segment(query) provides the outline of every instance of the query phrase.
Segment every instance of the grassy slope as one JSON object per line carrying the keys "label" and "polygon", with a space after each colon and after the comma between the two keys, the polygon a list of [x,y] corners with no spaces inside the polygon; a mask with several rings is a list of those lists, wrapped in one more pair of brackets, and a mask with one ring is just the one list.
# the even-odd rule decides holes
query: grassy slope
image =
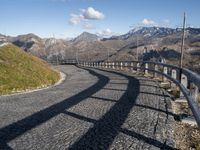
{"label": "grassy slope", "polygon": [[47,63],[37,58],[26,53],[20,49],[15,46],[10,44],[2,47],[0,47],[0,95],[5,94],[11,93],[17,91],[29,89],[34,89],[34,88],[53,84],[58,81],[60,77],[58,73],[50,68]]}

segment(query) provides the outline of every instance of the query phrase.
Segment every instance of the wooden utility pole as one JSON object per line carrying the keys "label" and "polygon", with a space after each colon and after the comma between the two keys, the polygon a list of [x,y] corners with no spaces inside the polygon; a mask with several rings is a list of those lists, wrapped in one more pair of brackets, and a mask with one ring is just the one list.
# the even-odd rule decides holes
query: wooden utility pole
{"label": "wooden utility pole", "polygon": [[185,32],[186,18],[186,13],[184,12],[183,26],[183,32],[182,37],[181,50],[181,55],[179,67],[182,68],[183,66],[183,61],[184,51],[185,37]]}
{"label": "wooden utility pole", "polygon": [[139,61],[138,52],[138,36],[136,36],[137,40],[136,38],[137,42],[137,46],[136,53],[136,57],[137,61]]}

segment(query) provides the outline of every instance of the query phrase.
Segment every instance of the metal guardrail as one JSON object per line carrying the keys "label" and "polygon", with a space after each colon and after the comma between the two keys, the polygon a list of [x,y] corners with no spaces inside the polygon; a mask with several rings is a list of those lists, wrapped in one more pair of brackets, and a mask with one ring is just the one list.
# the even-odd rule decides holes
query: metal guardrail
{"label": "metal guardrail", "polygon": [[67,65],[65,64],[74,65],[72,64],[76,65],[77,63],[77,61],[72,59],[73,60],[63,60],[55,61],[57,60],[53,61],[48,61],[48,63],[55,65]]}
{"label": "metal guardrail", "polygon": [[171,65],[157,62],[153,62],[135,61],[126,61],[120,62],[114,61],[116,62],[79,62],[79,65],[91,67],[99,67],[104,68],[122,70],[128,70],[136,72],[144,72],[144,74],[149,74],[149,72],[153,72],[153,76],[156,78],[160,76],[161,77],[163,82],[171,81],[170,82],[172,87],[173,86],[178,86],[181,92],[180,91],[180,96],[182,96],[186,98],[189,106],[196,121],[199,128],[200,128],[200,110],[198,104],[199,93],[200,87],[200,76],[196,73],[184,68],[179,68],[179,67],[175,65]]}

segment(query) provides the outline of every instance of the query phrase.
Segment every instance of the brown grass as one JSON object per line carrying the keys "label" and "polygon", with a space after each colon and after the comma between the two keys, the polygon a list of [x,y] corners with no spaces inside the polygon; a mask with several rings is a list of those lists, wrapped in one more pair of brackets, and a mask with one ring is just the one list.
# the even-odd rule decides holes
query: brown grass
{"label": "brown grass", "polygon": [[46,86],[51,85],[58,81],[60,77],[59,73],[51,69],[49,65],[45,62],[42,60],[24,52],[24,51],[13,45],[9,44],[9,45],[1,47],[0,48],[0,61],[1,59],[0,66],[0,95],[12,93],[29,89],[32,89]]}
{"label": "brown grass", "polygon": [[180,123],[180,122],[176,124],[175,133],[176,147],[179,149],[184,150],[188,150],[192,149],[196,150],[200,150],[200,129],[199,129],[196,127],[192,126],[188,124]]}

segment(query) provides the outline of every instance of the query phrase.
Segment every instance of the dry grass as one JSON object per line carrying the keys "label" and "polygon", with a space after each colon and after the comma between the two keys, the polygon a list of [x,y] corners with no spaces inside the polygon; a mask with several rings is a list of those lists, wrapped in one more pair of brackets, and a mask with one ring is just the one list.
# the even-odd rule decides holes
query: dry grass
{"label": "dry grass", "polygon": [[58,73],[50,68],[50,66],[46,63],[40,59],[26,53],[17,47],[11,44],[6,46],[0,47],[0,95],[12,93],[29,89],[33,89],[38,87],[42,87],[46,86],[51,85],[58,81],[60,77]]}
{"label": "dry grass", "polygon": [[200,129],[199,129],[196,127],[192,126],[188,124],[180,123],[180,122],[176,124],[175,133],[176,147],[179,149],[184,150],[188,150],[192,149],[196,150],[200,150]]}
{"label": "dry grass", "polygon": [[178,98],[180,94],[180,92],[179,88],[175,88],[177,89],[173,89],[173,90],[169,92],[173,97]]}

